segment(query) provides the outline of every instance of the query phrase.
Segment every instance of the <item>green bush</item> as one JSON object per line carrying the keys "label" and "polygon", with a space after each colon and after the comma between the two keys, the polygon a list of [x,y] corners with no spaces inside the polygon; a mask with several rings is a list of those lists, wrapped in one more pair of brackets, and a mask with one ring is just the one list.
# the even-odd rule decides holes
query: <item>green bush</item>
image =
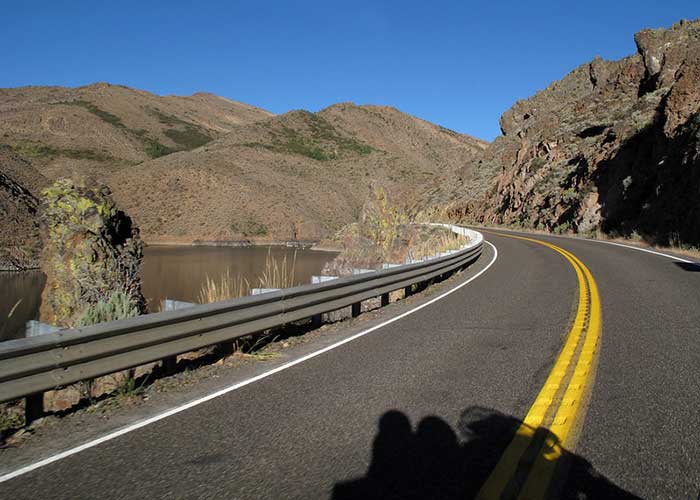
{"label": "green bush", "polygon": [[91,325],[134,317],[139,315],[138,305],[134,303],[127,294],[118,291],[112,293],[106,302],[102,301],[89,305],[85,310],[80,318],[76,322],[76,327],[83,327]]}
{"label": "green bush", "polygon": [[268,233],[268,228],[264,224],[251,219],[249,219],[242,221],[238,221],[231,223],[230,227],[232,234],[240,234],[244,236],[266,236]]}
{"label": "green bush", "polygon": [[56,104],[73,105],[83,107],[106,122],[118,128],[126,128],[120,117],[99,108],[97,106],[90,102],[82,100],[76,100],[72,101],[63,101]]}
{"label": "green bush", "polygon": [[175,150],[166,146],[155,140],[148,137],[143,137],[142,140],[145,146],[145,152],[152,158],[156,158],[167,155],[171,153],[175,152]]}
{"label": "green bush", "polygon": [[206,144],[212,140],[210,136],[204,133],[199,128],[187,125],[184,130],[170,129],[165,131],[164,134],[177,144],[188,150],[194,149]]}

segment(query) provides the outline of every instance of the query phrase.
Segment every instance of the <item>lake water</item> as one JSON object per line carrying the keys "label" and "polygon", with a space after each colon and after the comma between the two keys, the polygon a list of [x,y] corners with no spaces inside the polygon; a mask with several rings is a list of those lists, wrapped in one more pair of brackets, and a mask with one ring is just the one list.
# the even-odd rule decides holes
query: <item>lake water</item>
{"label": "lake water", "polygon": [[[335,257],[336,253],[276,246],[264,247],[148,246],[145,251],[142,269],[143,293],[147,300],[151,311],[159,310],[161,301],[167,298],[197,303],[201,287],[208,277],[217,280],[229,270],[231,277],[241,275],[254,287],[258,286],[257,281],[265,267],[268,251],[279,263],[285,256],[290,265],[296,251],[295,284],[309,284],[312,275],[319,274],[324,265]],[[31,271],[22,273],[6,272],[0,274],[0,341],[24,336],[26,321],[33,319],[38,319],[41,293],[46,279],[41,272]],[[14,307],[13,316],[8,316]]]}

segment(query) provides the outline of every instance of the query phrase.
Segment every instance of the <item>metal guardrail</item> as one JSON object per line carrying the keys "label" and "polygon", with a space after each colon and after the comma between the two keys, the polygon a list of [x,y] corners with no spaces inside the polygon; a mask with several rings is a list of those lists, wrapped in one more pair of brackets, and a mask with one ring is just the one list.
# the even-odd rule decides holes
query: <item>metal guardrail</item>
{"label": "metal guardrail", "polygon": [[314,285],[305,285],[238,299],[153,314],[76,329],[68,329],[35,337],[0,342],[0,403],[25,397],[34,399],[43,392],[156,361],[171,359],[177,355],[209,346],[225,343],[295,321],[311,318],[320,318],[321,314],[352,306],[353,316],[359,314],[361,301],[381,296],[383,306],[387,304],[389,292],[419,284],[464,268],[476,260],[482,252],[483,239],[482,234],[451,225],[453,231],[468,235],[473,239],[468,246],[452,254],[425,261],[337,279]]}

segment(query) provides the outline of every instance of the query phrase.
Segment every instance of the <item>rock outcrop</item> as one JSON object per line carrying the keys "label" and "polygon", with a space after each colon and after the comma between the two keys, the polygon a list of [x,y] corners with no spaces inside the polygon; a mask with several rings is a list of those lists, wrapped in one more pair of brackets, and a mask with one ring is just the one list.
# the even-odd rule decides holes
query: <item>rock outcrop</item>
{"label": "rock outcrop", "polygon": [[428,198],[433,206],[447,202],[446,215],[453,219],[484,223],[520,225],[553,231],[602,232],[621,236],[639,235],[654,243],[700,243],[700,21],[682,21],[669,29],[645,30],[636,35],[638,54],[614,62],[597,59],[578,68],[564,78],[529,99],[518,102],[502,116],[500,123],[503,134],[492,143],[471,173],[446,193],[430,193]]}
{"label": "rock outcrop", "polygon": [[143,252],[143,244],[139,237],[139,232],[127,215],[116,207],[109,188],[102,184],[59,180],[43,192],[44,198],[42,209],[42,234],[44,241],[42,256],[42,269],[48,278],[42,296],[41,319],[51,324],[70,327],[86,323],[83,316],[96,305],[110,303],[115,295],[126,296],[129,303],[125,309],[145,312],[145,305],[138,273]]}

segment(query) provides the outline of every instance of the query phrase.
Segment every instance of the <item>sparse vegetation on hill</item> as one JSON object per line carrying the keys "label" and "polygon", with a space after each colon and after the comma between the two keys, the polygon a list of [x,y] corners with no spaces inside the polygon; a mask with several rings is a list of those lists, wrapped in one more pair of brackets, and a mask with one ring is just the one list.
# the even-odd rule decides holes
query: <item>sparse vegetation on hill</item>
{"label": "sparse vegetation on hill", "polygon": [[257,241],[316,240],[329,236],[344,225],[357,220],[371,181],[384,185],[400,205],[410,208],[424,188],[448,182],[455,171],[470,163],[483,149],[484,143],[386,107],[339,104],[316,113],[298,110],[275,118],[265,111],[208,94],[161,97],[116,85],[96,84],[75,89],[55,87],[0,89],[0,143],[5,144],[7,151],[29,163],[42,178],[42,188],[56,178],[86,175],[101,180],[113,187],[115,199],[133,215],[146,240],[175,242],[245,240]]}
{"label": "sparse vegetation on hill", "polygon": [[345,156],[369,154],[375,150],[372,146],[358,141],[352,137],[344,136],[339,133],[332,124],[319,115],[305,111],[293,112],[300,123],[295,127],[284,124],[274,123],[269,121],[265,123],[270,136],[269,143],[253,142],[243,143],[245,147],[262,148],[272,151],[289,154],[296,154],[320,161],[329,161]]}
{"label": "sparse vegetation on hill", "polygon": [[[483,143],[467,136],[446,132],[438,127],[390,108],[366,107],[344,104],[314,113],[296,111],[240,127],[194,151],[183,152],[141,164],[137,178],[127,169],[111,176],[111,184],[119,187],[114,194],[137,218],[147,241],[174,241],[247,239],[252,241],[319,240],[358,219],[371,182],[383,185],[399,205],[409,209],[424,186],[440,184],[482,150]],[[430,146],[417,148],[405,147],[410,142]]]}
{"label": "sparse vegetation on hill", "polygon": [[50,146],[40,143],[28,141],[22,141],[17,143],[2,145],[16,154],[22,157],[31,159],[38,158],[45,158],[52,159],[58,157],[63,157],[71,159],[80,159],[91,160],[101,162],[113,161],[115,159],[106,154],[96,151],[91,150],[59,148]]}

